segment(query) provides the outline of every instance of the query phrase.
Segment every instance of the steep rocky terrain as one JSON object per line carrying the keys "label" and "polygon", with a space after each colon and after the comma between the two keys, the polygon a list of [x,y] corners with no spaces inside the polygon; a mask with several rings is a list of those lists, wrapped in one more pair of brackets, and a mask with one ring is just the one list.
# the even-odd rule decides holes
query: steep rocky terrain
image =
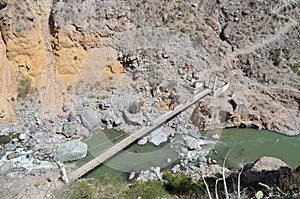
{"label": "steep rocky terrain", "polygon": [[[196,82],[207,81],[213,73],[230,83],[230,88],[225,94],[216,98],[210,97],[189,109],[183,121],[176,118],[168,124],[178,132],[183,131],[191,132],[191,122],[201,130],[205,130],[228,127],[245,126],[267,129],[288,135],[296,135],[300,133],[300,55],[299,2],[290,0],[263,1],[257,0],[212,1],[190,0],[163,1],[153,0],[136,1],[132,0],[109,1],[105,0],[26,0],[22,1],[10,0],[0,0],[0,124],[0,135],[9,136],[21,133],[21,137],[12,139],[8,145],[0,145],[1,156],[20,148],[34,151],[32,157],[41,160],[50,160],[54,158],[57,145],[74,138],[88,137],[92,130],[87,130],[81,121],[84,110],[94,109],[91,115],[96,114],[101,122],[102,127],[123,129],[131,133],[141,126],[148,125],[163,112],[189,100],[193,95],[187,88]],[[142,107],[137,111],[139,119],[136,126],[129,124],[128,119],[131,115],[126,112],[135,101]],[[12,152],[12,158],[21,154]],[[84,129],[80,133],[75,129]]]}
{"label": "steep rocky terrain", "polygon": [[[41,115],[47,110],[51,110],[54,116],[64,102],[70,105],[73,93],[69,92],[87,79],[87,64],[91,70],[99,69],[102,78],[90,79],[88,83],[92,85],[102,82],[101,88],[115,86],[116,82],[111,79],[121,79],[106,68],[115,60],[120,60],[128,75],[133,78],[133,84],[145,84],[149,86],[156,84],[163,86],[172,85],[178,89],[185,75],[196,73],[202,81],[206,74],[215,72],[232,83],[231,91],[249,100],[241,100],[244,105],[241,121],[252,122],[261,127],[287,134],[299,134],[299,75],[299,32],[298,28],[299,6],[297,2],[229,1],[231,2],[174,1],[150,2],[120,1],[116,2],[108,1],[43,1],[43,2],[29,1],[16,2],[8,1],[6,6],[1,10],[1,28],[3,56],[2,72],[2,85],[16,84],[10,88],[17,88],[16,82],[21,78],[29,76],[31,80],[31,87],[38,90],[31,96],[38,96],[34,102],[40,107]],[[17,93],[3,85],[1,91],[6,103],[17,97]],[[12,113],[6,105],[2,107],[3,112]],[[94,62],[100,62],[102,69]],[[94,53],[99,60],[94,60]],[[14,101],[7,104],[13,105]],[[229,126],[236,125],[228,123]]]}

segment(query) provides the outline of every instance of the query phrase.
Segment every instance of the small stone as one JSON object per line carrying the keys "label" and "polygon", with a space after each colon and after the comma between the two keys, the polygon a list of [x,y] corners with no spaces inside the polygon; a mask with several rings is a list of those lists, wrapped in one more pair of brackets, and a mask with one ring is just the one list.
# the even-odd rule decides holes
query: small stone
{"label": "small stone", "polygon": [[166,161],[167,163],[171,163],[172,162],[171,158],[167,158]]}
{"label": "small stone", "polygon": [[4,149],[7,151],[14,151],[16,148],[16,144],[8,143],[4,145]]}
{"label": "small stone", "polygon": [[175,165],[174,167],[172,167],[171,171],[174,173],[176,173],[180,171],[180,165],[179,164]]}
{"label": "small stone", "polygon": [[85,101],[81,104],[85,107],[89,107],[89,102],[87,101]]}
{"label": "small stone", "polygon": [[106,129],[112,129],[113,127],[114,126],[110,123],[108,123],[106,127],[108,128]]}
{"label": "small stone", "polygon": [[36,127],[30,127],[29,130],[30,133],[32,134],[36,133],[38,128]]}
{"label": "small stone", "polygon": [[135,175],[135,172],[131,172],[129,177],[129,181],[130,180],[134,179]]}
{"label": "small stone", "polygon": [[144,137],[138,141],[138,145],[144,145],[148,142],[148,138],[146,137]]}
{"label": "small stone", "polygon": [[115,127],[116,126],[120,126],[122,124],[122,120],[119,118],[117,118],[114,122]]}
{"label": "small stone", "polygon": [[25,133],[21,133],[23,134],[20,134],[19,139],[21,140],[25,140],[27,137]]}
{"label": "small stone", "polygon": [[14,159],[20,156],[21,154],[17,152],[15,152],[8,154],[7,157],[8,160]]}
{"label": "small stone", "polygon": [[70,112],[67,117],[68,121],[70,122],[75,120],[75,118],[73,112]]}
{"label": "small stone", "polygon": [[185,154],[188,153],[188,149],[182,146],[180,150],[181,152]]}
{"label": "small stone", "polygon": [[63,111],[66,112],[70,110],[70,109],[67,105],[63,105],[62,108]]}
{"label": "small stone", "polygon": [[71,137],[73,134],[76,128],[75,123],[73,122],[66,122],[63,127],[63,135],[65,135],[67,137]]}

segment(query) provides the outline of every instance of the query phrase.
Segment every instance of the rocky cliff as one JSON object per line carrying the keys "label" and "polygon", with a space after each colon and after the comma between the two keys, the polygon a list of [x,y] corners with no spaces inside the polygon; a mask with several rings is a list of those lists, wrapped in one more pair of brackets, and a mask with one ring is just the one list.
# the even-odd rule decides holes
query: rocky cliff
{"label": "rocky cliff", "polygon": [[[18,97],[18,82],[29,76],[31,82],[29,96],[42,114],[50,110],[52,114],[62,113],[60,107],[64,104],[72,105],[71,99],[78,93],[89,95],[100,84],[98,91],[112,87],[119,89],[120,81],[126,81],[126,86],[144,84],[150,88],[154,85],[171,88],[175,91],[192,76],[204,81],[210,73],[215,73],[231,83],[230,92],[240,97],[233,99],[224,95],[222,106],[216,105],[214,109],[220,114],[232,115],[221,119],[225,126],[234,126],[242,124],[253,125],[291,135],[299,134],[300,115],[299,66],[299,3],[291,1],[286,2],[274,1],[270,2],[256,1],[216,1],[212,2],[196,1],[117,1],[92,0],[78,1],[49,0],[39,1],[29,0],[20,1],[1,1],[0,9],[1,21],[1,81],[3,85],[0,89],[2,114],[9,118]],[[199,107],[192,115],[192,120],[197,124],[206,124],[200,128],[208,129],[215,127],[210,116],[197,111],[206,107]],[[110,70],[116,61],[120,63],[118,67],[122,72],[125,67],[126,74]],[[243,111],[237,112],[232,104],[232,100],[239,104],[243,104]]]}

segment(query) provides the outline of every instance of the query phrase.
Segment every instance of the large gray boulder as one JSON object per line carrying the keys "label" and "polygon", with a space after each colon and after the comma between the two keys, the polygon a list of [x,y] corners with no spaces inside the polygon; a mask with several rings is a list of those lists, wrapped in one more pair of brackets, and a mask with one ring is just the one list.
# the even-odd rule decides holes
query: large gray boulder
{"label": "large gray boulder", "polygon": [[85,138],[89,137],[90,133],[90,131],[86,128],[82,127],[78,129],[77,130],[77,135],[81,136]]}
{"label": "large gray boulder", "polygon": [[99,124],[98,113],[95,111],[91,109],[86,109],[86,111],[85,109],[81,115],[81,120],[84,126],[85,127],[91,131],[97,127],[99,126]]}
{"label": "large gray boulder", "polygon": [[286,163],[279,159],[274,157],[269,157],[263,156],[265,157],[262,157],[256,161],[251,169],[251,171],[257,172],[268,171],[278,170],[282,167],[289,167]]}
{"label": "large gray boulder", "polygon": [[65,162],[77,160],[81,159],[85,157],[87,153],[87,144],[82,142],[79,140],[71,140],[73,141],[68,141],[63,143],[57,147],[56,152],[55,159],[61,162]]}
{"label": "large gray boulder", "polygon": [[126,122],[127,124],[132,125],[141,125],[143,123],[143,119],[144,117],[142,113],[132,114],[128,111],[124,111],[122,112],[123,114],[123,118]]}
{"label": "large gray boulder", "polygon": [[151,133],[149,136],[149,142],[150,142],[156,146],[158,146],[162,143],[166,142],[168,140],[168,136],[165,132],[164,133],[160,127],[159,129],[157,129],[152,132]]}
{"label": "large gray boulder", "polygon": [[188,148],[191,149],[201,149],[200,144],[201,143],[197,141],[199,140],[190,136],[187,136],[185,139],[185,143]]}

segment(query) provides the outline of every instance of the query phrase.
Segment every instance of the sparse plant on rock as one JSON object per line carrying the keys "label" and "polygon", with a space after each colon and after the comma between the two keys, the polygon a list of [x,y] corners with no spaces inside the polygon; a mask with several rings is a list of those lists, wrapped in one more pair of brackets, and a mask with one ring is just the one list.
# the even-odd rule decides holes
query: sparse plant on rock
{"label": "sparse plant on rock", "polygon": [[128,111],[132,114],[136,114],[140,112],[141,108],[140,104],[137,102],[132,102],[129,106]]}
{"label": "sparse plant on rock", "polygon": [[19,81],[18,84],[18,88],[17,90],[18,94],[18,98],[23,98],[27,97],[28,94],[30,90],[31,86],[31,79],[28,77],[22,76]]}

